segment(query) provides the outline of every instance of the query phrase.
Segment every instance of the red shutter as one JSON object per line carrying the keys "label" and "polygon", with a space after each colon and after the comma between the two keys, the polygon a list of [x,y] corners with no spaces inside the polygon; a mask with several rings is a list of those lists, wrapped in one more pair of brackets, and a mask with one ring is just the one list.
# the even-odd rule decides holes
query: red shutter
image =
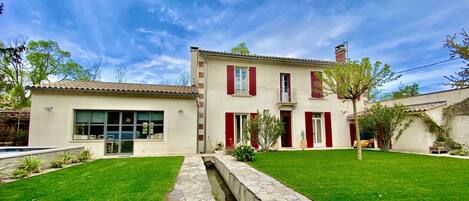
{"label": "red shutter", "polygon": [[330,112],[326,112],[324,113],[325,121],[325,127],[326,147],[332,147],[332,135],[331,118],[331,114]]}
{"label": "red shutter", "polygon": [[230,113],[229,112],[225,113],[225,139],[226,149],[229,149],[234,147],[234,113]]}
{"label": "red shutter", "polygon": [[234,66],[232,65],[228,65],[227,68],[227,94],[229,95],[234,94],[235,91],[234,86]]}
{"label": "red shutter", "polygon": [[319,74],[322,72],[313,71],[312,70],[310,74],[311,78],[311,96],[317,98],[322,98],[323,96],[322,82],[319,79]]}
{"label": "red shutter", "polygon": [[[258,140],[258,136],[257,133],[250,133],[251,137],[250,136],[251,146],[257,149],[259,148]],[[257,114],[258,113],[251,113],[250,116],[251,118],[255,118]]]}
{"label": "red shutter", "polygon": [[306,134],[307,146],[308,148],[312,148],[313,146],[313,137],[312,120],[312,112],[305,112],[305,120]]}
{"label": "red shutter", "polygon": [[254,96],[256,95],[256,68],[254,67],[249,67],[249,95]]}

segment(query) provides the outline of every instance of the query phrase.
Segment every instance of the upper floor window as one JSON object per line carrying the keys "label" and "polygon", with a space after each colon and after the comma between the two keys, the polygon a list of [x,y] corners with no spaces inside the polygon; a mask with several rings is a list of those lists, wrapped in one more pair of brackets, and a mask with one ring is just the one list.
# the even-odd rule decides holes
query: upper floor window
{"label": "upper floor window", "polygon": [[248,68],[246,67],[240,67],[236,66],[235,69],[235,93],[238,94],[248,94]]}

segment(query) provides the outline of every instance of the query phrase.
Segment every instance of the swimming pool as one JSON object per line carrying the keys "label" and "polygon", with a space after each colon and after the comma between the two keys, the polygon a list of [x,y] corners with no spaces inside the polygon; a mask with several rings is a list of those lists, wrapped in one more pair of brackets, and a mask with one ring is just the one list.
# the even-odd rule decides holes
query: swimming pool
{"label": "swimming pool", "polygon": [[0,147],[0,155],[5,154],[7,154],[19,152],[36,151],[39,150],[52,149],[50,148],[44,148],[26,147]]}

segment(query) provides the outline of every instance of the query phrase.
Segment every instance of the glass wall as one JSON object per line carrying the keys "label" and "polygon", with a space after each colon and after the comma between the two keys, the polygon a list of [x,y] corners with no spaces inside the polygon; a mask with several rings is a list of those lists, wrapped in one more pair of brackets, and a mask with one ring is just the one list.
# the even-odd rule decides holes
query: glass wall
{"label": "glass wall", "polygon": [[84,110],[75,110],[75,115],[73,139],[76,140],[91,140],[100,139],[129,141],[135,139],[164,139],[164,111],[106,111]]}

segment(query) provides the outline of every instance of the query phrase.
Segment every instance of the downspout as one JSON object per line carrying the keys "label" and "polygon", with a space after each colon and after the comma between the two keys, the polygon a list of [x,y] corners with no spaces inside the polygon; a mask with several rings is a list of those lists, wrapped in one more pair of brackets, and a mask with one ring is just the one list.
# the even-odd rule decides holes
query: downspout
{"label": "downspout", "polygon": [[196,127],[196,152],[194,153],[199,153],[199,144],[198,140],[199,141],[198,137],[199,133],[199,126],[198,128],[199,122],[199,95],[197,95],[197,97],[195,99],[196,106],[197,112],[196,111],[197,117],[196,115],[197,120]]}
{"label": "downspout", "polygon": [[208,100],[208,96],[207,91],[208,93],[208,68],[207,57],[208,56],[204,55],[204,65],[205,70],[204,75],[204,95],[205,93],[204,102],[204,140],[204,153],[206,153],[207,141],[207,116]]}

